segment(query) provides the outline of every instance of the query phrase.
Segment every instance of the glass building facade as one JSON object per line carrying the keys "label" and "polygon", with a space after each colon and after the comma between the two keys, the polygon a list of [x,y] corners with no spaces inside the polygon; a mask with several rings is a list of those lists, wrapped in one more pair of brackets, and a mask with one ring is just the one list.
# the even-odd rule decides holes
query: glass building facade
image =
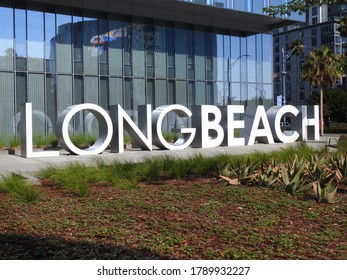
{"label": "glass building facade", "polygon": [[[44,1],[0,1],[0,137],[5,141],[17,135],[20,118],[20,105],[26,102],[33,103],[33,121],[34,135],[48,135],[53,133],[57,116],[70,105],[84,103],[95,103],[108,110],[110,105],[119,104],[137,121],[137,105],[152,104],[152,108],[167,104],[181,104],[190,108],[194,105],[205,104],[221,105],[232,104],[263,104],[267,107],[272,106],[272,36],[268,34],[247,34],[234,30],[162,19],[157,17],[148,17],[77,7],[45,4]],[[257,13],[262,13],[262,9],[269,1],[235,1],[187,1],[196,3]],[[87,115],[74,120],[74,131],[78,132],[85,131]],[[168,128],[175,124],[169,121]]]}

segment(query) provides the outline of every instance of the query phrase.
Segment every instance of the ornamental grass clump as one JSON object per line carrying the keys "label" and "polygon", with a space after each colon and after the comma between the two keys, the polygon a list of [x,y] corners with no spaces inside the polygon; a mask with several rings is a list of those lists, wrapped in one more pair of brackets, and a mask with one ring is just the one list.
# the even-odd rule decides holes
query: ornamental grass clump
{"label": "ornamental grass clump", "polygon": [[59,185],[65,189],[77,194],[81,197],[87,197],[89,194],[89,184],[99,182],[97,174],[93,169],[95,167],[91,167],[78,163],[69,163],[63,168],[49,167],[41,171],[39,175],[44,178],[48,179],[53,182]]}
{"label": "ornamental grass clump", "polygon": [[142,182],[143,181],[147,181],[147,182],[151,181],[156,180],[160,177],[163,172],[163,158],[159,157],[154,157],[156,158],[150,158],[146,160],[138,166],[138,173],[140,174]]}
{"label": "ornamental grass clump", "polygon": [[26,203],[34,202],[40,200],[42,197],[42,193],[25,179],[25,178],[19,175],[13,174],[11,175],[3,175],[0,181],[0,190],[10,194],[12,196]]}
{"label": "ornamental grass clump", "polygon": [[33,138],[34,145],[38,148],[42,148],[46,146],[47,144],[47,138],[45,136],[41,135],[35,135]]}

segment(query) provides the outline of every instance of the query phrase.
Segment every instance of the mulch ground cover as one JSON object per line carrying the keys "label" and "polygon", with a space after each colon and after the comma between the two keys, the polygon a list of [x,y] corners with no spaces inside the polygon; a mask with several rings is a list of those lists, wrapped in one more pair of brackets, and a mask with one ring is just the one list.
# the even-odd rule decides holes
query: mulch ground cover
{"label": "mulch ground cover", "polygon": [[86,198],[82,198],[46,181],[42,181],[42,185],[37,187],[43,192],[43,199],[33,203],[23,203],[5,193],[0,192],[0,259],[347,259],[347,189],[342,186],[338,195],[342,200],[335,204],[320,204],[310,197],[296,196],[289,195],[279,188],[264,188],[253,186],[226,186],[215,178],[191,177],[182,179],[163,178],[149,183],[140,183],[138,188],[130,189],[99,184],[90,186],[90,195]]}

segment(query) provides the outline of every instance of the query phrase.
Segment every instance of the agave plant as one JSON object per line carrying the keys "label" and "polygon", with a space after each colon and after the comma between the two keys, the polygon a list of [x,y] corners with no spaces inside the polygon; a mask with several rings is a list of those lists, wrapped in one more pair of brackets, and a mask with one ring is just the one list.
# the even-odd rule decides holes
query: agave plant
{"label": "agave plant", "polygon": [[323,188],[320,183],[321,182],[317,182],[313,183],[313,191],[315,192],[317,199],[318,202],[321,203],[335,203],[339,201],[340,200],[336,198],[337,186],[335,186],[330,182],[326,185]]}
{"label": "agave plant", "polygon": [[336,172],[332,170],[324,164],[321,160],[316,161],[318,160],[315,158],[311,159],[311,161],[308,168],[307,169],[307,175],[310,181],[313,182],[318,182],[319,184],[324,186],[333,181],[335,177],[336,173]]}
{"label": "agave plant", "polygon": [[306,182],[305,175],[304,177],[305,171],[305,165],[303,160],[298,161],[294,160],[292,164],[288,163],[284,165],[284,164],[281,165],[280,170],[280,177],[283,184],[285,188],[285,191],[291,194],[304,191],[307,190],[311,188],[311,184]]}
{"label": "agave plant", "polygon": [[258,163],[256,162],[251,163],[250,159],[248,158],[245,164],[239,161],[235,163],[232,165],[228,164],[224,164],[220,169],[219,167],[219,178],[220,178],[229,182],[229,184],[234,185],[242,184],[243,185],[248,185],[252,183],[254,183],[254,178],[256,170],[257,172],[258,167]]}
{"label": "agave plant", "polygon": [[261,166],[260,171],[256,172],[254,176],[253,175],[253,180],[258,186],[265,187],[270,186],[274,184],[278,181],[279,173],[279,167],[276,165],[271,165],[276,162],[272,161],[272,164],[268,164],[264,161]]}
{"label": "agave plant", "polygon": [[232,168],[231,169],[231,165],[227,163],[223,164],[219,169],[219,175],[221,176],[230,177],[234,175],[235,175]]}
{"label": "agave plant", "polygon": [[240,183],[238,179],[233,177],[237,176],[236,175],[233,169],[230,165],[230,164],[225,163],[220,169],[219,167],[219,178],[227,182],[231,185],[239,185]]}
{"label": "agave plant", "polygon": [[345,180],[347,177],[347,161],[345,155],[344,155],[340,153],[338,154],[330,155],[329,160],[331,165],[335,172],[335,176],[338,181]]}
{"label": "agave plant", "polygon": [[234,169],[235,174],[238,176],[240,183],[244,185],[248,185],[254,182],[254,174],[258,169],[258,162],[253,162],[252,164],[249,158],[248,158],[246,162],[246,163],[241,164],[243,163],[238,162],[237,166],[238,167]]}

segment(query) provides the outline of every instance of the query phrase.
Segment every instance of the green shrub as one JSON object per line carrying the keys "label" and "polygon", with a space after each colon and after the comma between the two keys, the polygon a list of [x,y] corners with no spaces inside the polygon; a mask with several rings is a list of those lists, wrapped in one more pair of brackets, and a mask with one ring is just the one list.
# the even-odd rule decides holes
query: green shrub
{"label": "green shrub", "polygon": [[36,147],[41,148],[45,147],[47,144],[47,138],[45,136],[41,135],[37,135],[33,137],[33,142]]}
{"label": "green shrub", "polygon": [[162,133],[165,140],[170,143],[173,143],[177,141],[179,137],[179,134],[178,133],[166,132],[165,131]]}
{"label": "green shrub", "polygon": [[22,176],[16,175],[8,175],[4,176],[3,174],[1,181],[0,179],[0,190],[4,191],[26,203],[33,202],[41,199],[42,195],[42,193],[32,185],[24,178]]}
{"label": "green shrub", "polygon": [[58,145],[58,140],[55,134],[50,134],[52,135],[48,135],[46,140],[47,144],[51,146],[52,147],[57,147]]}
{"label": "green shrub", "polygon": [[21,142],[19,137],[12,137],[9,142],[9,143],[10,148],[16,148],[20,146],[20,142]]}
{"label": "green shrub", "polygon": [[129,134],[124,134],[123,140],[124,142],[124,144],[132,144],[134,142],[132,138]]}
{"label": "green shrub", "polygon": [[83,134],[79,134],[75,135],[70,137],[70,138],[73,144],[78,147],[87,147],[92,146],[95,142],[97,138],[97,137],[93,135]]}

